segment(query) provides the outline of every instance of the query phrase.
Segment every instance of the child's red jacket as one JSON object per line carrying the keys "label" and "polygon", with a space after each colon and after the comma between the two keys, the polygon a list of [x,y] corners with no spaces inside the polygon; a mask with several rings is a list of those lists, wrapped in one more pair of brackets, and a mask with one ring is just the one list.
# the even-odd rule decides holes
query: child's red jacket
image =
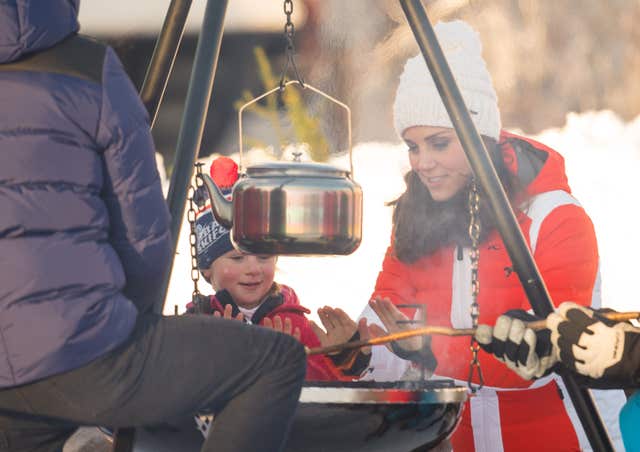
{"label": "child's red jacket", "polygon": [[[320,343],[317,337],[311,328],[310,323],[306,316],[311,311],[300,305],[299,300],[293,289],[285,285],[275,284],[272,291],[254,314],[252,319],[245,319],[253,324],[263,325],[266,318],[273,320],[275,316],[280,316],[283,322],[287,318],[291,320],[293,332],[299,327],[301,335],[300,340],[302,344],[310,348],[319,347]],[[315,355],[307,357],[307,364],[306,381],[322,381],[343,380],[347,379],[325,355]],[[197,311],[193,303],[187,304],[187,312],[192,313],[200,312],[210,314],[217,312],[222,314],[226,305],[231,304],[233,316],[237,316],[240,312],[235,302],[225,289],[210,296]]]}

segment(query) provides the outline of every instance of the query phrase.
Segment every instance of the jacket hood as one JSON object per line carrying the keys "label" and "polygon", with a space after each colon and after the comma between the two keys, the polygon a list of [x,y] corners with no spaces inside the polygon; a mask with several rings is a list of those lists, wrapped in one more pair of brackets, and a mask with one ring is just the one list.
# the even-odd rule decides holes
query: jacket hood
{"label": "jacket hood", "polygon": [[501,141],[504,160],[507,168],[514,173],[525,187],[528,196],[533,196],[545,192],[559,190],[571,193],[565,169],[564,158],[556,151],[537,141],[503,131],[501,135]]}
{"label": "jacket hood", "polygon": [[66,37],[78,31],[79,27],[77,18],[80,0],[5,0],[0,2],[0,64],[16,60],[26,54],[50,47],[61,41]]}

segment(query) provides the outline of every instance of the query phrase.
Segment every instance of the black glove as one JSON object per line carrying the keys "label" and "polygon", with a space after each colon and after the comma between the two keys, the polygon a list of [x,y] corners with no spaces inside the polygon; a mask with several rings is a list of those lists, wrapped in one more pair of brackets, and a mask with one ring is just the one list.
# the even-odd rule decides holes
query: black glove
{"label": "black glove", "polygon": [[521,377],[528,380],[542,377],[549,373],[558,360],[557,355],[554,351],[550,337],[550,331],[545,329],[537,331],[527,328],[525,323],[541,319],[523,310],[511,310],[506,312],[497,319],[494,327],[479,324],[474,337],[482,349],[491,354],[504,363]]}
{"label": "black glove", "polygon": [[[345,349],[338,353],[328,355],[328,357],[337,368],[346,376],[359,376],[368,368],[371,358],[371,353],[365,353],[358,349]],[[355,342],[360,340],[360,335],[358,331],[356,331],[348,342]]]}
{"label": "black glove", "polygon": [[597,311],[569,302],[560,304],[558,310],[547,317],[547,325],[551,332],[551,337],[554,347],[558,349],[559,358],[566,367],[588,378],[587,384],[592,387],[609,388],[624,388],[637,387],[640,383],[640,330],[628,323],[611,321],[600,315],[604,310]]}

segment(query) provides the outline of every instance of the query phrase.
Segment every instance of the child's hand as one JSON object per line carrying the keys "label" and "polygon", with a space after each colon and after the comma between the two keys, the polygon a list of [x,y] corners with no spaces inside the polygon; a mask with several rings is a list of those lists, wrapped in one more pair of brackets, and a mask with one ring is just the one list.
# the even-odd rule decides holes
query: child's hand
{"label": "child's hand", "polygon": [[287,334],[292,336],[299,341],[301,340],[301,335],[300,328],[297,327],[293,330],[292,322],[290,318],[285,318],[283,323],[281,316],[274,316],[273,321],[269,318],[264,318],[262,326],[269,328],[282,333]]}
{"label": "child's hand", "polygon": [[229,304],[227,304],[224,310],[224,314],[221,315],[218,311],[214,312],[214,317],[222,317],[226,319],[232,319],[240,321],[244,321],[244,315],[240,312],[235,318],[232,314],[232,306]]}

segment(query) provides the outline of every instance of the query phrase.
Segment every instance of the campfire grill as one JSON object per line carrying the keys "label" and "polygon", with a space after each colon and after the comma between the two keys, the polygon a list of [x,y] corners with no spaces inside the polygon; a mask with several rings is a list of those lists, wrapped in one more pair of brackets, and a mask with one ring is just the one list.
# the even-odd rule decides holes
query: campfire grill
{"label": "campfire grill", "polygon": [[[379,382],[308,382],[303,388],[285,452],[405,452],[429,450],[441,443],[455,429],[467,395],[467,388],[456,385],[450,380],[420,382],[406,381],[389,383]],[[199,451],[204,439],[193,419],[182,419],[174,423],[137,430],[135,452],[167,452],[179,450],[186,452]]]}

